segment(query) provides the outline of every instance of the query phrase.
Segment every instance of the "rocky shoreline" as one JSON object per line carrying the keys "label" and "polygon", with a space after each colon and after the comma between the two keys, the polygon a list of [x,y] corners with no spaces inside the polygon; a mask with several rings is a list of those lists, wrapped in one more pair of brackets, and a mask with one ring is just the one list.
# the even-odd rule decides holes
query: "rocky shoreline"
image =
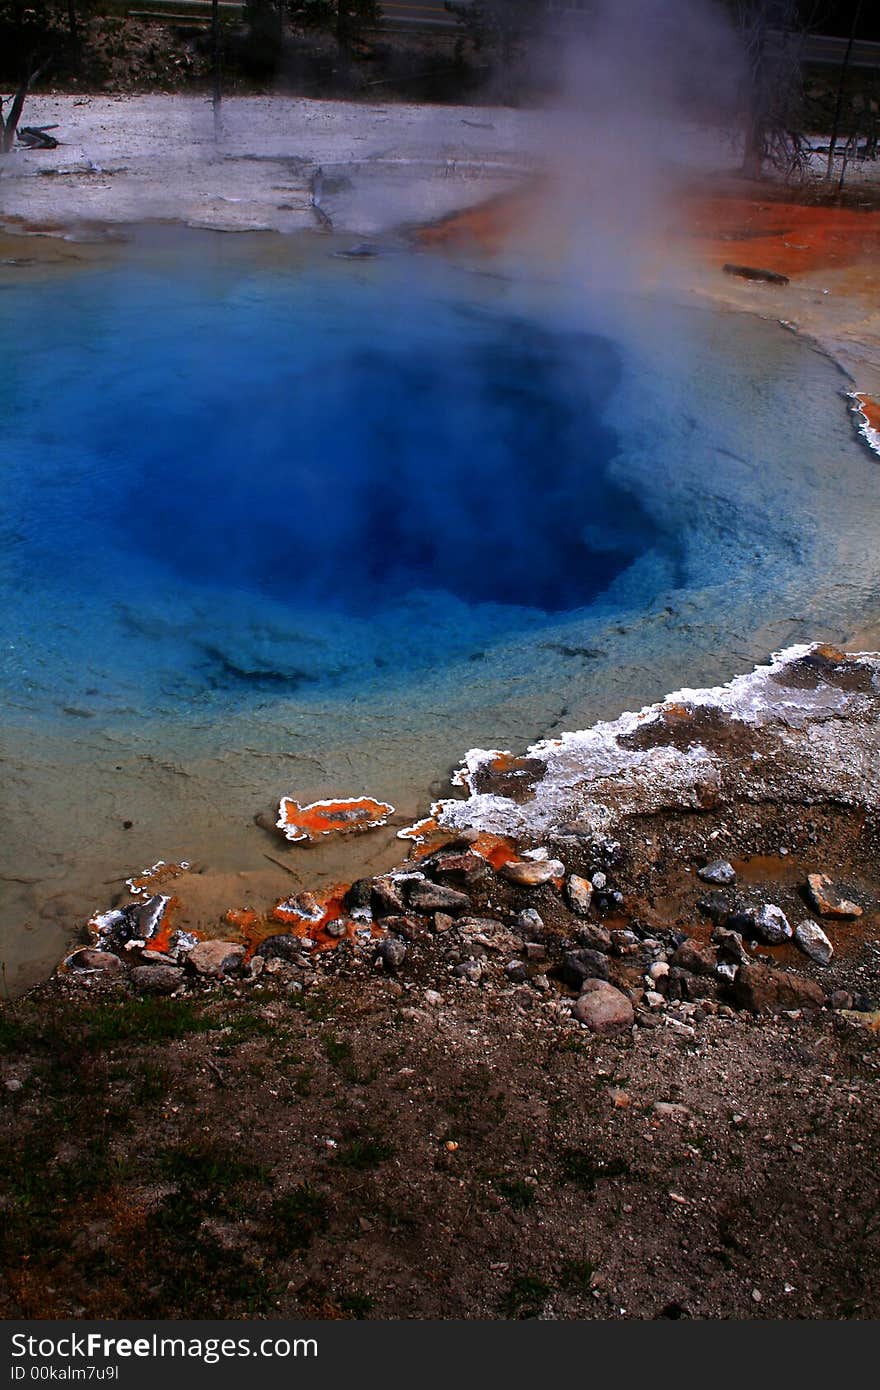
{"label": "rocky shoreline", "polygon": [[880,991],[870,970],[864,985],[854,960],[880,929],[880,884],[877,880],[880,658],[816,645],[790,649],[756,671],[715,690],[677,692],[663,703],[609,724],[535,745],[521,758],[495,750],[470,752],[458,778],[470,795],[437,803],[430,818],[400,833],[412,842],[412,859],[397,870],[337,888],[322,901],[303,891],[265,911],[229,911],[235,937],[207,939],[173,927],[173,905],[185,905],[188,865],[159,865],[128,884],[133,901],[94,915],[89,924],[92,943],[66,957],[59,978],[68,987],[128,989],[145,996],[180,994],[230,976],[255,985],[266,974],[295,992],[310,988],[322,974],[375,968],[405,980],[412,973],[429,990],[448,979],[484,988],[527,987],[540,1003],[603,1035],[658,1025],[685,1027],[723,1010],[771,1013],[832,1008],[872,1029],[880,1029]]}

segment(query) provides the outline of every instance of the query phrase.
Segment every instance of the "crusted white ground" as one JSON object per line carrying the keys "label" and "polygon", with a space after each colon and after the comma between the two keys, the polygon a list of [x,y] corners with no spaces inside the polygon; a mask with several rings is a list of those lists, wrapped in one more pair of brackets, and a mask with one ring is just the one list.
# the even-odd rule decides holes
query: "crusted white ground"
{"label": "crusted white ground", "polygon": [[[337,230],[367,235],[392,228],[402,222],[438,217],[507,189],[532,168],[544,141],[541,114],[507,109],[403,105],[368,105],[276,97],[227,98],[216,129],[209,100],[184,96],[83,97],[35,96],[28,100],[22,124],[57,126],[58,149],[50,151],[17,150],[0,162],[0,215],[33,223],[126,223],[167,218],[218,230],[291,232],[321,225],[312,204],[315,170],[324,170],[324,192],[318,183],[318,201]],[[331,180],[344,175],[351,186],[336,190]]]}
{"label": "crusted white ground", "polygon": [[[595,726],[531,745],[524,756],[543,765],[528,800],[516,800],[493,791],[478,791],[481,770],[486,771],[503,750],[471,749],[453,781],[469,790],[467,799],[442,799],[432,809],[442,825],[451,829],[473,827],[493,833],[537,840],[568,822],[598,834],[608,834],[626,816],[669,808],[695,808],[731,774],[732,760],[750,796],[779,795],[836,800],[874,810],[880,803],[880,653],[861,653],[848,659],[848,665],[869,673],[868,690],[849,690],[819,675],[813,688],[794,683],[816,646],[799,645],[775,654],[771,662],[716,688],[676,690],[665,701]],[[698,722],[690,746],[676,747],[659,732],[655,746],[629,748],[624,741],[646,726],[663,724],[665,714],[688,719],[699,710],[714,711],[753,732],[752,746],[740,747],[734,758],[701,742]]]}

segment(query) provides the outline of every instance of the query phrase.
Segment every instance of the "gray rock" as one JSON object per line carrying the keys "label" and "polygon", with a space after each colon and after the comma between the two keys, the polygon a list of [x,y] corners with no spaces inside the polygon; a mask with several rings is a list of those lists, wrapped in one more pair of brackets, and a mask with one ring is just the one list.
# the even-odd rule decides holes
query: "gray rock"
{"label": "gray rock", "polygon": [[587,948],[583,948],[564,953],[560,970],[563,980],[573,988],[580,989],[587,979],[608,979],[609,965],[607,957],[601,953]]}
{"label": "gray rock", "polygon": [[698,909],[712,920],[715,924],[722,924],[726,922],[734,909],[734,905],[731,897],[720,891],[708,894],[697,902]]}
{"label": "gray rock", "polygon": [[87,947],[76,951],[66,958],[65,965],[70,972],[87,972],[94,977],[99,975],[104,978],[120,977],[125,974],[125,966],[122,960],[113,953]]}
{"label": "gray rock", "polygon": [[825,1001],[824,992],[815,982],[787,971],[777,969],[758,963],[751,963],[739,967],[732,989],[736,1003],[741,1007],[757,1013],[774,1013],[802,1008],[818,1009],[822,1007]]}
{"label": "gray rock", "polygon": [[417,911],[426,913],[443,912],[455,917],[469,911],[472,906],[470,898],[464,893],[441,884],[435,884],[422,879],[408,883],[406,888],[409,905]]}
{"label": "gray rock", "polygon": [[389,879],[378,878],[373,881],[370,897],[370,904],[374,918],[379,919],[389,916],[403,915],[406,909],[402,892],[394,882]]}
{"label": "gray rock", "polygon": [[667,982],[667,998],[689,1001],[717,999],[719,991],[719,980],[713,975],[700,974],[672,965]]}
{"label": "gray rock", "polygon": [[585,989],[576,1002],[573,1009],[574,1016],[594,1032],[603,1036],[611,1036],[629,1032],[634,1025],[634,1013],[631,1001],[619,990],[605,981],[593,980],[586,982]]}
{"label": "gray rock", "polygon": [[466,916],[459,919],[457,925],[460,932],[466,934],[481,933],[491,938],[499,934],[508,935],[507,928],[498,919]]}
{"label": "gray rock", "polygon": [[561,877],[564,873],[564,867],[559,860],[531,860],[513,861],[503,865],[500,871],[501,876],[514,885],[524,887],[532,887],[541,886]]}
{"label": "gray rock", "polygon": [[612,939],[611,932],[603,926],[597,923],[580,924],[575,933],[575,939],[580,946],[606,953],[610,952],[612,948]]}
{"label": "gray rock", "polygon": [[591,875],[592,886],[595,890],[600,891],[604,890],[607,886],[607,877],[605,873],[601,871],[597,871]]}
{"label": "gray rock", "polygon": [[717,952],[714,947],[700,943],[693,939],[686,939],[677,949],[670,958],[670,965],[677,967],[693,974],[714,977],[718,962]]}
{"label": "gray rock", "polygon": [[807,879],[807,886],[810,897],[819,915],[841,918],[856,918],[862,916],[863,909],[853,902],[844,898],[834,886],[826,874],[808,874]]}
{"label": "gray rock", "polygon": [[246,950],[241,944],[220,940],[199,941],[187,955],[187,964],[200,976],[217,978],[234,970],[240,965]]}
{"label": "gray rock", "polygon": [[410,914],[399,916],[390,916],[382,919],[382,927],[387,931],[393,933],[407,941],[412,941],[427,934],[427,927],[421,919]]}
{"label": "gray rock", "polygon": [[757,915],[756,924],[765,941],[769,944],[780,944],[793,936],[793,930],[786,916],[777,906],[770,904],[763,904]]}
{"label": "gray rock", "polygon": [[157,894],[146,899],[142,904],[134,905],[128,909],[130,913],[137,934],[144,939],[148,940],[155,935],[159,927],[169,900],[166,896]]}
{"label": "gray rock", "polygon": [[585,916],[589,913],[592,901],[594,889],[592,883],[587,879],[575,874],[571,874],[568,879],[566,887],[568,901],[573,911],[579,915]]}
{"label": "gray rock", "polygon": [[759,908],[747,906],[741,907],[730,916],[727,924],[729,929],[739,932],[744,936],[758,939],[772,945],[781,944],[792,937],[793,931],[784,913],[776,905],[764,904]]}
{"label": "gray rock", "polygon": [[720,960],[740,964],[747,963],[750,958],[743,945],[742,938],[739,933],[721,926],[714,926],[711,936],[712,942],[717,946]]}
{"label": "gray rock", "polygon": [[163,996],[172,994],[184,983],[185,973],[183,969],[174,965],[158,964],[148,964],[134,967],[130,973],[129,978],[133,987],[139,994],[153,996]]}
{"label": "gray rock", "polygon": [[407,953],[407,948],[404,942],[393,938],[386,938],[377,945],[376,956],[381,962],[386,970],[393,973],[399,970],[404,963]]}
{"label": "gray rock", "polygon": [[630,930],[625,928],[611,931],[611,941],[613,949],[622,955],[632,955],[639,949],[639,938]]}
{"label": "gray rock", "polygon": [[441,853],[434,857],[424,868],[433,878],[464,888],[469,888],[479,885],[489,877],[491,870],[485,859],[471,852],[461,853]]}
{"label": "gray rock", "polygon": [[362,909],[370,906],[373,887],[373,880],[369,878],[361,878],[352,883],[345,896],[344,902],[346,909],[350,912],[356,909]]}
{"label": "gray rock", "polygon": [[266,938],[256,947],[255,956],[267,960],[275,958],[294,963],[301,961],[304,954],[302,939],[283,932]]}
{"label": "gray rock", "polygon": [[535,908],[526,908],[519,912],[514,920],[514,925],[519,929],[525,932],[543,932],[545,924],[540,914]]}
{"label": "gray rock", "polygon": [[479,961],[474,959],[468,959],[455,966],[453,974],[457,977],[476,984],[481,978],[483,969]]}
{"label": "gray rock", "polygon": [[834,954],[833,945],[821,927],[810,919],[805,919],[799,923],[794,932],[794,940],[798,947],[811,959],[822,965],[828,965]]}
{"label": "gray rock", "polygon": [[698,870],[698,877],[705,882],[715,885],[728,886],[736,882],[736,873],[732,865],[727,860],[715,860]]}
{"label": "gray rock", "polygon": [[504,967],[505,974],[509,980],[515,983],[525,983],[528,978],[528,972],[524,962],[518,959],[512,959]]}

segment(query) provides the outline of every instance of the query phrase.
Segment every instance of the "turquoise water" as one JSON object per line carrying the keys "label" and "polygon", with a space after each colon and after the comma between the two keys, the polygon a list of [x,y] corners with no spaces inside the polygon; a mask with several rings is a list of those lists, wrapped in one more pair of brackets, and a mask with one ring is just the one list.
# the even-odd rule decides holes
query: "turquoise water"
{"label": "turquoise water", "polygon": [[[288,854],[252,823],[283,795],[375,794],[416,815],[468,745],[514,745],[658,698],[673,686],[725,679],[786,640],[843,636],[877,606],[877,467],[852,437],[836,368],[774,323],[653,303],[583,301],[575,287],[487,277],[404,253],[355,263],[322,251],[308,258],[244,257],[220,237],[191,238],[157,250],[131,249],[105,265],[1,283],[0,450],[4,471],[2,664],[7,762],[4,847],[10,878],[5,958],[28,969],[88,907],[104,906],[100,885],[163,857],[197,859],[218,876],[244,874],[243,895],[272,891],[265,852]],[[318,877],[341,871],[330,850],[307,861]]]}

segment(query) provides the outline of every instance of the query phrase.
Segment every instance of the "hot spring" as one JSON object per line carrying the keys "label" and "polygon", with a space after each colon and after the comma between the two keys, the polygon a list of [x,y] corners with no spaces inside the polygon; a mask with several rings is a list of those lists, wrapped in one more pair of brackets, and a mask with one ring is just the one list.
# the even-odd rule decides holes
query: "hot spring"
{"label": "hot spring", "polygon": [[161,858],[194,860],[209,870],[206,915],[291,890],[280,856],[310,884],[391,861],[391,831],[341,847],[293,851],[253,822],[289,793],[299,799],[368,793],[394,803],[403,818],[422,814],[467,746],[516,746],[662,697],[670,687],[722,681],[790,640],[845,638],[879,603],[875,550],[879,468],[851,434],[838,369],[776,322],[628,297],[586,300],[574,285],[501,278],[403,251],[363,260],[258,239],[172,234],[148,247],[139,239],[96,264],[30,274],[0,269],[0,428],[4,476],[2,682],[4,702],[3,960],[26,981],[56,959],[77,922],[112,899],[126,876]]}

